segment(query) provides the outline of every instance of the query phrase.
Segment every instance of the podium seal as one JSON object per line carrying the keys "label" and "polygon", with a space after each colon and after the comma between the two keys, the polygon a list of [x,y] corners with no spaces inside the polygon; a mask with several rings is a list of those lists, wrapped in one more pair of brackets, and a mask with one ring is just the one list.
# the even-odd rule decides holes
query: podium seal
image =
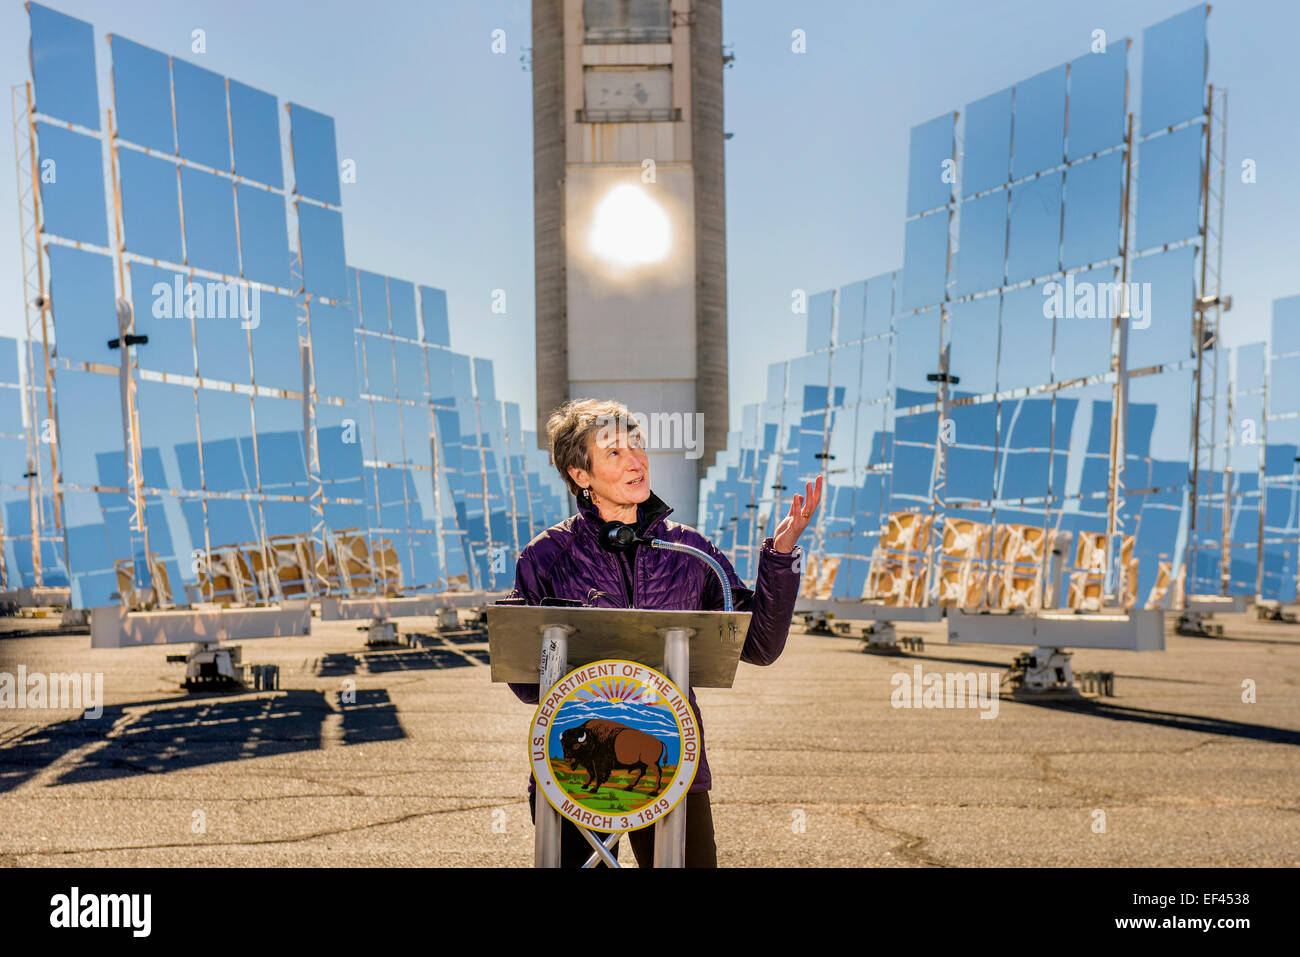
{"label": "podium seal", "polygon": [[647,827],[669,813],[686,794],[697,772],[700,752],[700,733],[687,698],[667,676],[636,662],[608,659],[577,667],[558,682],[543,696],[535,713],[529,736],[530,761],[541,792],[560,815],[588,829],[602,831],[629,831]]}

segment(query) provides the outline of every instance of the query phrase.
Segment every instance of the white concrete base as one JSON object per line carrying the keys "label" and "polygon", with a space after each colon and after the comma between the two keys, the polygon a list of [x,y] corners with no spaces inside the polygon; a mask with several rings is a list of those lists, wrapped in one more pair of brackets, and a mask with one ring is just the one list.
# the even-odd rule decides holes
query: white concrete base
{"label": "white concrete base", "polygon": [[940,621],[949,609],[936,605],[921,607],[889,606],[876,602],[858,601],[846,599],[814,599],[800,598],[796,600],[795,613],[822,611],[838,620],[934,622]]}
{"label": "white concrete base", "polygon": [[390,620],[383,620],[377,619],[372,622],[367,631],[367,638],[365,643],[367,647],[376,646],[389,646],[398,644],[398,634],[395,624]]}
{"label": "white concrete base", "polygon": [[0,590],[0,606],[13,605],[20,607],[54,607],[67,606],[70,601],[70,589],[66,587],[23,587],[15,589]]}
{"label": "white concrete base", "polygon": [[1245,613],[1254,602],[1254,597],[1247,595],[1220,596],[1214,595],[1194,595],[1188,594],[1185,599],[1185,610],[1204,614],[1225,613]]}
{"label": "white concrete base", "polygon": [[453,592],[428,593],[399,597],[389,596],[325,597],[320,600],[320,616],[322,620],[381,619],[394,617],[417,616],[435,616],[440,609],[471,607],[490,604],[498,598],[505,597],[508,592],[459,591]]}
{"label": "white concrete base", "polygon": [[948,641],[952,643],[1027,645],[1032,647],[1150,651],[1164,650],[1164,612],[1160,609],[1074,614],[1063,611],[1042,611],[1035,613],[971,614],[950,608],[948,618]]}
{"label": "white concrete base", "polygon": [[307,601],[294,601],[271,607],[247,608],[214,608],[137,612],[128,612],[119,605],[91,609],[91,646],[105,648],[212,641],[225,641],[310,634],[311,608]]}

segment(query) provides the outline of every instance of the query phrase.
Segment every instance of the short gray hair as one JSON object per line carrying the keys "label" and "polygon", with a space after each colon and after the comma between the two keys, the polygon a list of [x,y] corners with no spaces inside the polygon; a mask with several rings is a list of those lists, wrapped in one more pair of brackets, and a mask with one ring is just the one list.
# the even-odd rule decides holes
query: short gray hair
{"label": "short gray hair", "polygon": [[595,433],[616,423],[624,427],[629,435],[640,433],[640,425],[624,404],[612,399],[603,400],[587,398],[567,401],[550,414],[547,424],[551,460],[574,497],[580,497],[581,489],[569,474],[569,469],[575,467],[589,472],[592,466],[590,453],[591,439]]}

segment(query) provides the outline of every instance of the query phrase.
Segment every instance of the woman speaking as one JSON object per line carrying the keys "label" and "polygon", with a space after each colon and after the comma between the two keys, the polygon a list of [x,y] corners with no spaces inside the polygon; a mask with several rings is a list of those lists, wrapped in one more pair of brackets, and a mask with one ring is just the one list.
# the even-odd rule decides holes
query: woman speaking
{"label": "woman speaking", "polygon": [[[795,545],[821,502],[822,478],[807,484],[806,495],[795,494],[788,514],[763,544],[753,591],[744,587],[726,556],[693,527],[667,520],[672,509],[650,490],[648,458],[638,424],[621,402],[586,399],[566,402],[547,420],[551,460],[579,503],[579,513],[537,535],[519,555],[513,598],[535,605],[547,598],[575,600],[592,606],[673,610],[722,610],[724,597],[717,576],[706,564],[684,552],[635,546],[621,555],[601,548],[597,536],[605,522],[617,521],[636,526],[639,536],[686,544],[704,550],[721,564],[732,586],[734,610],[752,613],[740,660],[761,666],[773,663],[784,649],[800,584],[800,564]],[[685,866],[716,867],[716,849],[709,797],[711,779],[699,709],[692,687],[689,698],[701,736],[700,766],[685,800]],[[561,830],[561,867],[581,867],[592,850],[573,824],[564,819]],[[628,832],[638,866],[653,867],[654,827]],[[510,684],[512,691],[525,703],[538,703],[538,684]],[[529,803],[536,819],[535,780],[529,779]]]}

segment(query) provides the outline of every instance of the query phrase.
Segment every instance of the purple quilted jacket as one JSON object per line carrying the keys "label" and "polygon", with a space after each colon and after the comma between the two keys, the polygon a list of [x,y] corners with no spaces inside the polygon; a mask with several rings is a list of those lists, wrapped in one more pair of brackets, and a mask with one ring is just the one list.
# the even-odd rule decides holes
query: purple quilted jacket
{"label": "purple quilted jacket", "polygon": [[[593,606],[672,610],[722,610],[722,590],[715,572],[705,563],[685,553],[640,546],[635,549],[632,595],[628,595],[622,568],[623,556],[600,548],[596,534],[604,523],[594,505],[580,499],[580,512],[536,536],[519,556],[513,597],[535,605],[547,597],[578,600]],[[734,610],[752,613],[740,660],[756,665],[771,665],[783,652],[800,584],[797,558],[802,552],[800,545],[788,554],[775,550],[771,536],[763,542],[754,590],[745,588],[726,556],[693,527],[666,520],[672,509],[653,493],[638,508],[638,528],[643,536],[687,544],[701,549],[720,562],[732,586]],[[693,687],[688,695],[701,736],[700,764],[690,792],[708,791],[712,785],[704,742],[704,729]],[[537,704],[539,685],[510,683],[511,690],[525,703]],[[529,793],[536,788],[530,775]]]}

